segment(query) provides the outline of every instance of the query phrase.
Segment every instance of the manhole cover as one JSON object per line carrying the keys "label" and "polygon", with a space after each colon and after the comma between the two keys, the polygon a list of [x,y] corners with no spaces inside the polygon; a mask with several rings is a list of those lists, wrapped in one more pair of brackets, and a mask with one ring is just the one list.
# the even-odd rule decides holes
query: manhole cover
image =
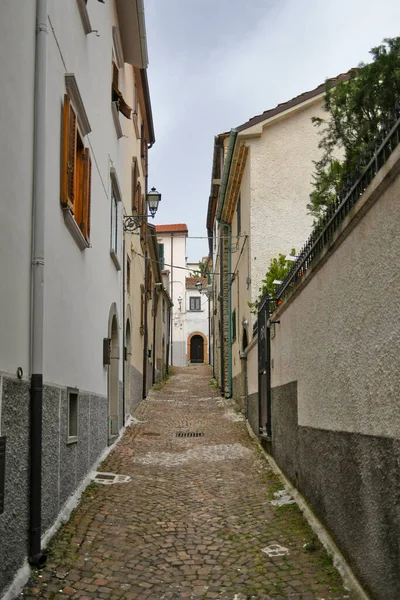
{"label": "manhole cover", "polygon": [[187,437],[191,438],[194,437],[200,437],[204,436],[204,432],[183,431],[182,431],[178,431],[180,432],[176,432],[176,437]]}

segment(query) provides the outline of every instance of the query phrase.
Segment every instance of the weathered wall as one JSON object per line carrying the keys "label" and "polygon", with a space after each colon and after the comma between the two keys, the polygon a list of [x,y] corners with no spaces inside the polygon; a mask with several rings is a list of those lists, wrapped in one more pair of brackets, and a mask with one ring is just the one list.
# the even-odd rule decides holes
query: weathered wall
{"label": "weathered wall", "polygon": [[398,359],[400,352],[400,272],[395,259],[400,253],[400,214],[398,208],[400,151],[399,147],[341,226],[343,232],[332,245],[329,253],[309,272],[302,288],[289,297],[273,316],[281,321],[270,344],[274,365],[272,371],[272,435],[273,453],[278,463],[306,497],[319,517],[327,525],[361,581],[375,600],[391,600],[400,597],[399,545],[400,528],[397,485],[400,456],[400,413],[398,409],[397,392],[400,386]]}
{"label": "weathered wall", "polygon": [[313,162],[318,156],[319,134],[310,119],[314,116],[324,116],[322,96],[312,99],[310,103],[288,112],[266,122],[260,137],[250,137],[247,142],[250,146],[251,156],[251,282],[251,301],[255,300],[271,259],[280,253],[289,253],[292,247],[299,249],[307,236],[313,220],[308,213],[306,207],[311,189],[312,175],[314,168]]}

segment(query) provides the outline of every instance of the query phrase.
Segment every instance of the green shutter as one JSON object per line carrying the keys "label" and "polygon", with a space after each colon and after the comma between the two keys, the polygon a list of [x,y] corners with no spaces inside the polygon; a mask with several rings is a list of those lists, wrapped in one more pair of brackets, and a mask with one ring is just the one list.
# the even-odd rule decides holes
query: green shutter
{"label": "green shutter", "polygon": [[159,261],[161,269],[162,270],[164,270],[164,245],[163,243],[159,243],[158,245]]}

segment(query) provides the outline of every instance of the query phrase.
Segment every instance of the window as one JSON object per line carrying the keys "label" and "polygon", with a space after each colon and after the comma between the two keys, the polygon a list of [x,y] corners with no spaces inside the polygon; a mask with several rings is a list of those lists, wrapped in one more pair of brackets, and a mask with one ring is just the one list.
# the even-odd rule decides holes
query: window
{"label": "window", "polygon": [[74,388],[68,388],[67,392],[68,398],[68,443],[72,443],[77,441],[78,435],[78,390]]}
{"label": "window", "polygon": [[121,211],[120,209],[122,198],[117,175],[115,168],[113,166],[110,171],[111,187],[111,215],[110,220],[111,224],[110,239],[110,255],[118,271],[121,269],[120,255],[122,238],[121,237]]}
{"label": "window", "polygon": [[112,190],[111,199],[112,206],[111,211],[111,249],[118,255],[118,240],[119,242],[118,235],[118,201],[117,196],[115,192],[114,186],[110,189]]}
{"label": "window", "polygon": [[189,302],[189,306],[191,311],[200,311],[201,309],[201,298],[199,297],[190,297]]}
{"label": "window", "polygon": [[148,158],[148,152],[147,143],[145,137],[144,126],[142,123],[141,128],[141,155],[143,171],[144,175],[147,176]]}
{"label": "window", "polygon": [[236,309],[234,309],[231,316],[231,329],[232,343],[236,338]]}
{"label": "window", "polygon": [[159,259],[160,269],[163,270],[164,270],[164,266],[165,261],[164,256],[164,244],[162,243],[158,243],[158,249]]}
{"label": "window", "polygon": [[131,204],[132,212],[137,212],[138,210],[140,186],[139,181],[139,171],[137,161],[135,157],[132,160],[132,171],[131,194]]}
{"label": "window", "polygon": [[127,119],[131,119],[132,110],[127,104],[124,99],[122,94],[119,89],[119,70],[118,66],[114,60],[112,63],[112,81],[111,92],[112,102],[115,103],[117,110],[123,114]]}
{"label": "window", "polygon": [[138,92],[137,88],[136,79],[137,72],[135,69],[135,78],[133,94],[134,100],[134,104],[132,118],[136,136],[137,139],[139,139],[140,131],[139,133],[138,120],[139,117],[138,112]]}
{"label": "window", "polygon": [[127,256],[126,273],[126,279],[127,293],[130,294],[130,290],[131,274],[131,261],[129,257],[130,256]]}
{"label": "window", "polygon": [[73,107],[69,96],[66,93],[64,98],[63,119],[61,183],[61,206],[68,210],[68,214],[72,219],[81,233],[82,243],[78,243],[82,249],[89,246],[90,234],[91,185],[91,159],[89,149],[84,147],[83,138],[78,127],[78,121],[77,114]]}
{"label": "window", "polygon": [[144,320],[145,302],[145,292],[144,287],[145,286],[141,285],[141,298],[140,317],[140,333],[144,335]]}

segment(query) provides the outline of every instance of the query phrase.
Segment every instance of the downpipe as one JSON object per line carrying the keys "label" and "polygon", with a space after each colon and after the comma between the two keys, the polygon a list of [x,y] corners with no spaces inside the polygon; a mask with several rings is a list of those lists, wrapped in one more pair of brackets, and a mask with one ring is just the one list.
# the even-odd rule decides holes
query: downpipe
{"label": "downpipe", "polygon": [[37,0],[36,7],[35,75],[34,102],[33,182],[32,217],[31,302],[31,351],[30,364],[31,378],[30,401],[30,514],[29,537],[29,563],[41,569],[46,564],[47,558],[41,548],[41,528],[42,524],[41,513],[42,495],[41,491],[42,483],[41,473],[42,467],[42,418],[43,396],[43,335],[44,313],[44,234],[46,171],[46,103],[47,81],[47,0]]}

